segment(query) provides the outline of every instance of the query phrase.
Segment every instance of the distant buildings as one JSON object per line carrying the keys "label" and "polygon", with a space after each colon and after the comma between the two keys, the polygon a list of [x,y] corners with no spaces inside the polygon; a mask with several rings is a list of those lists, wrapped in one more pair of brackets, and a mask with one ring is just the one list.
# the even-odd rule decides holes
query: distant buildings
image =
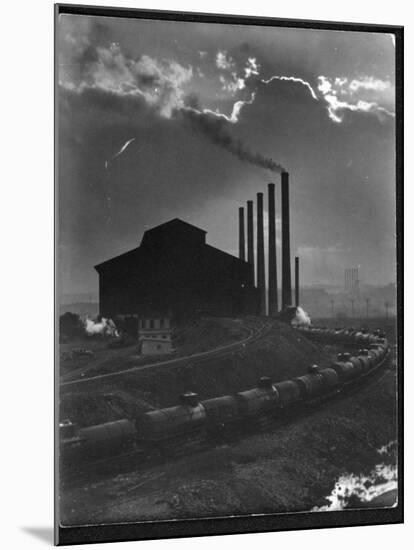
{"label": "distant buildings", "polygon": [[313,318],[365,318],[367,313],[367,299],[369,304],[369,317],[391,317],[396,315],[396,284],[389,284],[384,286],[362,285],[358,285],[358,293],[353,293],[343,288],[325,288],[314,286],[302,287],[301,292],[301,305],[310,315]]}
{"label": "distant buildings", "polygon": [[345,292],[353,296],[358,296],[359,292],[359,268],[357,267],[355,268],[346,268],[344,271],[344,284]]}

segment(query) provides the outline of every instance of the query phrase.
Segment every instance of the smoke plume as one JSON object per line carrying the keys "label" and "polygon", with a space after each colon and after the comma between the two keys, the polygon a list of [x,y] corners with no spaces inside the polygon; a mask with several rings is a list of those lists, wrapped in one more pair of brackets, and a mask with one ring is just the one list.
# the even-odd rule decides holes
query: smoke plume
{"label": "smoke plume", "polygon": [[228,124],[228,120],[218,116],[213,113],[203,112],[191,107],[187,107],[181,111],[182,115],[188,120],[194,129],[205,137],[212,143],[217,146],[222,148],[243,162],[249,163],[255,165],[273,172],[279,173],[285,170],[283,166],[257,152],[252,151],[238,139],[232,136],[227,129]]}
{"label": "smoke plume", "polygon": [[[134,99],[143,102],[162,118],[171,119],[180,115],[189,119],[193,127],[212,143],[228,152],[241,161],[275,172],[282,172],[284,167],[259,153],[253,152],[239,140],[230,134],[229,125],[236,124],[244,106],[253,104],[255,100],[254,90],[249,99],[235,101],[230,115],[186,103],[185,98],[190,93],[194,75],[193,66],[184,66],[174,60],[152,58],[145,54],[137,58],[133,58],[122,50],[121,45],[113,42],[109,46],[103,38],[103,28],[86,24],[85,27],[70,26],[63,35],[65,40],[64,57],[59,75],[60,86],[72,93],[80,95],[90,90],[99,91],[127,100]],[[216,66],[221,72],[231,71],[231,78],[229,90],[233,94],[245,87],[245,80],[259,74],[259,66],[255,58],[248,58],[242,76],[237,72],[234,61],[225,51],[219,51],[216,60]],[[135,138],[126,141],[117,153],[105,161],[105,169],[117,157],[122,154]]]}
{"label": "smoke plume", "polygon": [[119,336],[115,323],[111,320],[103,317],[100,321],[94,321],[90,318],[86,318],[84,325],[86,333],[91,336],[94,335],[98,335],[115,337]]}

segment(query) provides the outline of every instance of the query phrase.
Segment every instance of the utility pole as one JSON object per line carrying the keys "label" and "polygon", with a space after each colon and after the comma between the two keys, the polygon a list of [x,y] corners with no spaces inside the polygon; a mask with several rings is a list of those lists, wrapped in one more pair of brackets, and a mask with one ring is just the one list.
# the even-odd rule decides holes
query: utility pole
{"label": "utility pole", "polygon": [[349,301],[351,301],[351,317],[354,318],[354,304],[355,300],[353,298]]}
{"label": "utility pole", "polygon": [[369,317],[369,312],[370,298],[366,298],[366,316],[368,320]]}
{"label": "utility pole", "polygon": [[334,316],[334,301],[332,298],[330,302],[331,304],[331,313],[333,319]]}

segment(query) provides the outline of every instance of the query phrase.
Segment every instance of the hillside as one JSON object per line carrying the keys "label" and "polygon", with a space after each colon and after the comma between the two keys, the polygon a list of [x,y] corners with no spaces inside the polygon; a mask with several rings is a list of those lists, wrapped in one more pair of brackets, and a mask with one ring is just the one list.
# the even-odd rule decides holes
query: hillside
{"label": "hillside", "polygon": [[[286,324],[262,318],[232,319],[210,318],[181,331],[177,343],[177,360],[166,364],[155,365],[141,364],[142,358],[136,355],[135,346],[118,350],[110,350],[110,357],[105,355],[92,366],[85,369],[85,376],[77,382],[61,386],[61,418],[68,418],[82,425],[113,420],[131,415],[130,402],[136,402],[138,410],[146,410],[152,406],[163,407],[177,404],[179,395],[187,390],[196,391],[202,399],[231,393],[254,387],[261,376],[270,376],[275,382],[305,373],[311,364],[328,365],[330,357],[317,345],[307,340]],[[198,352],[224,347],[226,343],[230,346],[217,353],[205,353],[200,357],[187,357]],[[118,395],[116,407],[108,404],[114,391]],[[251,339],[246,341],[246,334],[252,334]]]}

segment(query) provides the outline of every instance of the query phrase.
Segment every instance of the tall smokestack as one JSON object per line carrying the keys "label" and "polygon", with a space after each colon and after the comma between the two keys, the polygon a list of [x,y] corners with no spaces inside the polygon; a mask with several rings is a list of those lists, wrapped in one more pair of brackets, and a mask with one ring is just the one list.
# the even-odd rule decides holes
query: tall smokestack
{"label": "tall smokestack", "polygon": [[243,207],[239,207],[239,258],[244,261],[245,261],[245,239],[244,218],[244,209]]}
{"label": "tall smokestack", "polygon": [[290,232],[289,209],[289,174],[283,171],[281,174],[281,187],[282,209],[282,309],[292,305],[291,276],[290,253]]}
{"label": "tall smokestack", "polygon": [[253,278],[253,284],[254,282],[254,240],[253,217],[253,201],[249,200],[247,203],[247,260],[251,267]]}
{"label": "tall smokestack", "polygon": [[295,306],[298,307],[299,305],[299,257],[295,257]]}
{"label": "tall smokestack", "polygon": [[257,286],[259,290],[260,308],[260,315],[266,315],[266,299],[265,276],[264,242],[263,213],[263,193],[257,193]]}
{"label": "tall smokestack", "polygon": [[268,263],[268,313],[270,317],[277,313],[278,309],[277,282],[276,250],[276,230],[275,207],[275,187],[274,183],[268,183],[268,246],[269,250]]}

